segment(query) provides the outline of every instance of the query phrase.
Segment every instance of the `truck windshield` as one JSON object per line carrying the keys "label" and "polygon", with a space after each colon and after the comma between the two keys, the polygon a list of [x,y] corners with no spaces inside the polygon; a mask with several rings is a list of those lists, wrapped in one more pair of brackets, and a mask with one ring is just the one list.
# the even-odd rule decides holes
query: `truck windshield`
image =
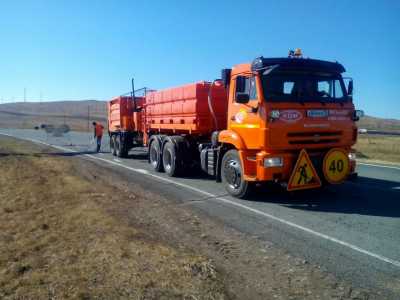
{"label": "truck windshield", "polygon": [[266,75],[262,75],[262,81],[264,97],[267,101],[284,102],[342,102],[347,101],[348,97],[341,76],[336,74],[309,72],[286,72],[278,71]]}

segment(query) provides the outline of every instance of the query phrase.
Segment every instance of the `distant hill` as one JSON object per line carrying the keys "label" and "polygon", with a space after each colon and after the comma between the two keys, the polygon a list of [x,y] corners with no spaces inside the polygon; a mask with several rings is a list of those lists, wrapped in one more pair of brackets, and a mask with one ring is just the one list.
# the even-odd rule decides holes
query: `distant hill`
{"label": "distant hill", "polygon": [[96,121],[106,123],[106,101],[86,100],[84,101],[72,101],[36,102],[31,102],[9,103],[0,105],[0,127],[5,128],[33,128],[42,124],[47,124],[60,125],[66,123],[74,130],[87,130],[88,125],[88,112],[89,114],[89,122]]}
{"label": "distant hill", "polygon": [[362,118],[361,118],[357,125],[360,129],[361,128],[372,130],[387,131],[396,132],[400,132],[400,120],[394,119],[389,119],[379,118],[370,116],[366,116]]}
{"label": "distant hill", "polygon": [[[0,105],[0,127],[7,128],[32,128],[41,124],[52,124],[57,125],[65,123],[69,125],[74,130],[87,130],[88,116],[88,107],[89,109],[89,121],[98,121],[106,123],[107,114],[105,101],[88,100],[84,101],[64,101],[44,102],[40,103],[36,102],[31,102],[9,103]],[[358,127],[373,130],[400,132],[400,120],[379,118],[368,116],[364,116],[358,123]]]}
{"label": "distant hill", "polygon": [[0,105],[0,112],[16,112],[24,114],[41,115],[63,115],[65,114],[69,116],[87,116],[88,112],[88,107],[92,115],[97,116],[106,117],[106,102],[102,101],[92,100],[86,100],[84,101],[65,101],[43,102],[40,103],[36,102],[28,102],[8,103]]}

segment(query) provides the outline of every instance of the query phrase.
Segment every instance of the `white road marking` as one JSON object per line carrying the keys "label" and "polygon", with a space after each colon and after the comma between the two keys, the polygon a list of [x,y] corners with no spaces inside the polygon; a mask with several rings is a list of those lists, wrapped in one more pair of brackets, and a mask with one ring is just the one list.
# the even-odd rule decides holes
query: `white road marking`
{"label": "white road marking", "polygon": [[115,162],[122,163],[122,161],[118,159],[115,158],[113,159]]}
{"label": "white road marking", "polygon": [[142,169],[138,169],[140,168],[136,169],[135,168],[136,172],[137,172],[148,175],[149,174],[150,174],[148,170]]}
{"label": "white road marking", "polygon": [[[194,191],[214,199],[249,211],[281,223],[308,233],[310,234],[324,239],[338,244],[379,260],[393,265],[400,268],[400,262],[369,251],[349,243],[327,235],[297,224],[264,212],[234,201],[224,198],[218,196],[189,185],[182,183],[150,173],[146,173],[146,175],[157,179],[166,182]],[[84,154],[84,156],[97,160],[103,161],[107,163],[127,169],[137,173],[144,174],[143,169],[138,169],[124,165],[120,163],[88,154]],[[77,152],[77,151],[62,147],[45,143],[40,141],[27,138],[19,138],[52,147],[68,152]],[[10,136],[15,137],[15,136],[4,134]]]}
{"label": "white road marking", "polygon": [[393,166],[381,165],[367,163],[357,162],[357,164],[362,165],[377,167],[386,168],[400,170],[400,167]]}

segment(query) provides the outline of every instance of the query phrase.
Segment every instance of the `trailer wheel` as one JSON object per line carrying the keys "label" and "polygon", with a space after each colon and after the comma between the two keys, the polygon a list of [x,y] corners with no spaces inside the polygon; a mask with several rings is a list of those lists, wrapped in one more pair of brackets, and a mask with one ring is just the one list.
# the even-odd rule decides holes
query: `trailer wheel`
{"label": "trailer wheel", "polygon": [[249,183],[243,179],[243,169],[241,165],[239,154],[237,150],[232,149],[232,150],[227,151],[223,157],[221,166],[222,170],[222,182],[224,183],[225,187],[229,194],[236,197],[240,198],[244,198],[249,195],[250,189]]}
{"label": "trailer wheel", "polygon": [[163,171],[163,167],[161,151],[160,145],[158,141],[157,140],[153,140],[153,142],[151,142],[149,149],[149,161],[154,170],[158,172],[162,172]]}
{"label": "trailer wheel", "polygon": [[163,165],[164,169],[167,174],[168,175],[172,177],[177,176],[180,172],[182,163],[178,154],[175,146],[172,142],[168,141],[164,146],[163,151]]}
{"label": "trailer wheel", "polygon": [[119,135],[116,135],[114,141],[114,145],[116,156],[120,157],[121,153],[120,155],[121,144],[120,146],[121,142],[121,139]]}
{"label": "trailer wheel", "polygon": [[118,158],[119,157],[123,158],[127,156],[128,152],[126,149],[126,144],[125,146],[121,139],[121,137],[119,134],[114,137],[114,148],[115,154]]}
{"label": "trailer wheel", "polygon": [[112,135],[110,138],[110,146],[111,152],[113,156],[116,156],[115,138],[115,135]]}

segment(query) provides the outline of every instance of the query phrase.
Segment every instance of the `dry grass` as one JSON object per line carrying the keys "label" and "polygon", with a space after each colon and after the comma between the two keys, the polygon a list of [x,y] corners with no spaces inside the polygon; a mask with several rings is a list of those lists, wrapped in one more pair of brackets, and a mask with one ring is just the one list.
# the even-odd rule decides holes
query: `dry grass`
{"label": "dry grass", "polygon": [[167,299],[176,298],[199,299],[218,299],[225,298],[224,290],[214,266],[207,258],[177,249],[149,237],[143,228],[133,226],[107,213],[98,202],[106,197],[110,201],[117,201],[117,197],[128,197],[128,195],[113,192],[111,187],[97,185],[79,176],[67,159],[63,159],[49,155],[35,154],[35,146],[7,138],[0,145],[0,201],[0,299],[7,299],[139,299]]}
{"label": "dry grass", "polygon": [[359,135],[357,143],[355,147],[358,153],[358,157],[362,159],[367,159],[379,161],[385,161],[389,162],[400,163],[400,136],[369,135],[368,134],[364,135]]}
{"label": "dry grass", "polygon": [[[152,190],[152,184],[138,184],[127,174],[76,157],[51,155],[48,149],[8,138],[0,137],[0,206],[0,299],[220,299],[226,298],[241,299],[381,299],[368,290],[361,290],[343,282],[301,257],[294,257],[269,243],[239,232],[219,221],[194,211],[191,206],[182,204],[179,200],[162,196]],[[393,279],[393,286],[397,288],[397,282]]]}

